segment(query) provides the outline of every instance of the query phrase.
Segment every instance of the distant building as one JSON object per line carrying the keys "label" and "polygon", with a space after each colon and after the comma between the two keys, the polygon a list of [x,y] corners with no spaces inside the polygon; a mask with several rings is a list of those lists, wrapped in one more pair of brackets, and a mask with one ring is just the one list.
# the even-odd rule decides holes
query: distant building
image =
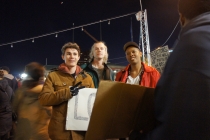
{"label": "distant building", "polygon": [[85,64],[89,62],[89,51],[86,51],[82,52],[80,56],[80,60],[78,61],[78,65],[80,65]]}
{"label": "distant building", "polygon": [[108,63],[108,65],[113,71],[115,75],[114,76],[114,80],[116,75],[119,71],[123,70],[126,66],[119,65]]}
{"label": "distant building", "polygon": [[126,66],[119,65],[108,63],[108,65],[115,73],[119,72],[119,71],[124,69]]}
{"label": "distant building", "polygon": [[58,68],[58,65],[47,65],[43,66],[45,67],[45,78],[49,73],[50,72]]}

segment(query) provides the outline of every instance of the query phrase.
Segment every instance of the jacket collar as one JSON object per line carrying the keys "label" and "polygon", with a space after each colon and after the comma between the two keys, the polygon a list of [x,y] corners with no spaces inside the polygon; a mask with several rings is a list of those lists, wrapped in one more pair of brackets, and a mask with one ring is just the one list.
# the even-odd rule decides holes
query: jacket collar
{"label": "jacket collar", "polygon": [[[155,69],[153,68],[149,66],[148,66],[142,62],[141,63],[143,67],[145,73],[146,72],[151,72]],[[131,64],[127,65],[123,72],[128,71],[129,71],[130,65]]]}
{"label": "jacket collar", "polygon": [[[93,69],[92,64],[92,62],[90,62],[89,64],[88,62],[88,67],[91,69]],[[106,63],[103,63],[105,69],[109,68],[108,67]]]}
{"label": "jacket collar", "polygon": [[5,77],[12,80],[13,78],[14,80],[14,76],[10,74],[5,74],[4,77]]}
{"label": "jacket collar", "polygon": [[190,20],[190,21],[186,26],[182,28],[181,33],[182,34],[191,29],[194,28],[205,25],[209,25],[210,23],[210,12],[205,12],[207,13],[204,13],[200,15],[199,15],[196,17]]}
{"label": "jacket collar", "polygon": [[[65,63],[63,63],[59,65],[58,70],[64,73],[69,73],[69,70]],[[80,73],[82,71],[81,66],[80,68],[77,64],[76,69],[76,75]]]}

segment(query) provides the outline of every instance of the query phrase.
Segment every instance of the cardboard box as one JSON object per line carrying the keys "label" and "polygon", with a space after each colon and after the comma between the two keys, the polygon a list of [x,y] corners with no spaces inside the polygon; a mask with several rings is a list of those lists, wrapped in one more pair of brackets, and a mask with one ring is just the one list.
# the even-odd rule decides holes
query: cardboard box
{"label": "cardboard box", "polygon": [[105,81],[101,81],[98,88],[95,101],[93,108],[87,133],[86,134],[85,140],[102,140],[110,138],[123,138],[128,137],[131,130],[140,130],[146,133],[154,128],[155,119],[154,118],[154,89],[152,88],[143,87],[138,85],[132,85],[119,82]]}

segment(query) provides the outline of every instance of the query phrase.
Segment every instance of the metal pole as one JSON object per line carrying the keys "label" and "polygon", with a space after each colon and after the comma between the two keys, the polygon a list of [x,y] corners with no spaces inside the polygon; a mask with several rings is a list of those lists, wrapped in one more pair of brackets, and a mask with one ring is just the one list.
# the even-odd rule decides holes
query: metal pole
{"label": "metal pole", "polygon": [[74,44],[74,22],[73,25],[73,34],[72,37],[73,35],[72,41]]}
{"label": "metal pole", "polygon": [[145,20],[146,18],[145,23],[146,27],[147,37],[146,36],[147,40],[146,43],[147,41],[147,57],[148,65],[151,66],[151,61],[150,50],[150,46],[149,35],[148,22],[147,14],[147,10],[145,8]]}
{"label": "metal pole", "polygon": [[100,41],[102,41],[102,30],[101,23],[101,19],[100,21]]}
{"label": "metal pole", "polygon": [[98,40],[89,33],[84,29],[83,30],[84,32],[96,42],[100,42]]}
{"label": "metal pole", "polygon": [[133,34],[132,21],[132,16],[131,19],[131,27],[130,28],[131,32],[130,30],[131,34],[131,41],[133,41]]}
{"label": "metal pole", "polygon": [[141,15],[140,26],[140,41],[138,42],[141,42],[142,52],[142,60],[145,64],[145,51],[144,46],[145,48],[144,37],[144,30],[143,32],[144,24],[144,11],[141,11]]}
{"label": "metal pole", "polygon": [[140,1],[140,6],[142,12],[142,4],[141,0]]}

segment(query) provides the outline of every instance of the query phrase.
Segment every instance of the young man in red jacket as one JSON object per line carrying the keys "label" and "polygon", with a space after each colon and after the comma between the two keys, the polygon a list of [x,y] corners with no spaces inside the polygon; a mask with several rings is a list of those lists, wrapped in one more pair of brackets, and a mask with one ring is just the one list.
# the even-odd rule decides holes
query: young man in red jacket
{"label": "young man in red jacket", "polygon": [[124,46],[124,48],[123,48],[125,52],[127,61],[129,62],[129,65],[123,70],[117,73],[115,81],[120,81],[125,83],[132,84],[140,85],[142,86],[155,88],[156,85],[160,77],[160,74],[155,68],[148,66],[142,62],[141,61],[142,53],[137,43],[133,42],[127,42]]}

